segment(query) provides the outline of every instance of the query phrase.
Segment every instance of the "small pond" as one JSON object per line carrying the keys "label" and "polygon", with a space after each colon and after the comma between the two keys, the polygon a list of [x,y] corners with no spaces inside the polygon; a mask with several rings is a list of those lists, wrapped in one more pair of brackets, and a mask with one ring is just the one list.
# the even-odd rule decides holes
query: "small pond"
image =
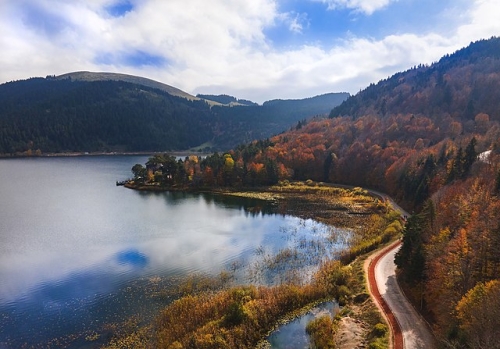
{"label": "small pond", "polygon": [[310,348],[310,338],[306,332],[306,327],[308,323],[314,319],[327,314],[333,318],[339,310],[339,305],[335,302],[325,302],[313,308],[305,314],[282,326],[271,334],[267,339],[271,346],[271,348],[280,349],[306,349]]}

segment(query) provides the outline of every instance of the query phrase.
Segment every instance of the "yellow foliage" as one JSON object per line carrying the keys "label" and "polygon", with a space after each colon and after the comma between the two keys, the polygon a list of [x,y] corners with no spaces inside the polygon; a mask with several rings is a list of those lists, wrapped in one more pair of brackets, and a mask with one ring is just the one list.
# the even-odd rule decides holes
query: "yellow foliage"
{"label": "yellow foliage", "polygon": [[225,154],[224,157],[225,158],[224,169],[225,171],[230,172],[232,171],[235,165],[235,164],[234,160],[230,154]]}
{"label": "yellow foliage", "polygon": [[500,333],[498,330],[500,327],[500,280],[494,280],[486,283],[479,283],[464,296],[458,303],[456,307],[457,315],[460,325],[466,336],[470,347],[485,348],[499,348],[500,340]]}

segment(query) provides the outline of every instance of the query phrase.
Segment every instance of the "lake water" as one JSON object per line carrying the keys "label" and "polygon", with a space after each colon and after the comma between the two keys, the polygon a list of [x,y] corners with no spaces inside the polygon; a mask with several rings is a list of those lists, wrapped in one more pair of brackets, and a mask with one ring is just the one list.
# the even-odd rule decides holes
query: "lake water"
{"label": "lake water", "polygon": [[[268,284],[282,280],[280,272],[292,269],[306,275],[319,260],[312,257],[333,255],[338,245],[327,239],[331,232],[329,228],[314,221],[276,214],[273,206],[259,201],[202,194],[140,192],[115,186],[116,181],[130,177],[133,164],[146,162],[146,156],[103,156],[96,157],[9,159],[0,161],[0,348],[13,348],[45,345],[49,347],[91,348],[100,344],[84,338],[134,315],[139,314],[147,319],[172,300],[167,297],[156,297],[154,292],[169,286],[175,280],[193,273],[215,275],[224,270],[234,270],[238,281]],[[296,265],[289,260],[284,260],[284,266],[269,262],[277,253],[291,250],[308,256],[306,264]],[[272,265],[276,270],[265,269],[265,265]]]}

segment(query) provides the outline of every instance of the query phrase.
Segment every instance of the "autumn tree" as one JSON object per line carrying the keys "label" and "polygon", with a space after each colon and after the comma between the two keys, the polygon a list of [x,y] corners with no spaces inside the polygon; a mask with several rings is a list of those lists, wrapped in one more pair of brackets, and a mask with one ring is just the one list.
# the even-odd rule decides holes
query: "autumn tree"
{"label": "autumn tree", "polygon": [[500,313],[500,280],[494,280],[486,283],[479,283],[464,296],[459,302],[456,307],[457,315],[459,321],[459,325],[465,336],[466,342],[471,348],[500,348]]}

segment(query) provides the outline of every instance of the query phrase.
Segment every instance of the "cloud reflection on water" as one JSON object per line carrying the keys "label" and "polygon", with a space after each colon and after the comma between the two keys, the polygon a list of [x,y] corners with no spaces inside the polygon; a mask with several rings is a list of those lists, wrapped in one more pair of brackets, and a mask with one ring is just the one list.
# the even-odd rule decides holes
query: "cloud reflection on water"
{"label": "cloud reflection on water", "polygon": [[10,336],[16,336],[22,342],[31,333],[49,336],[47,328],[63,333],[107,319],[115,319],[137,309],[132,306],[133,301],[149,301],[138,291],[128,291],[131,285],[157,278],[164,279],[195,273],[218,274],[221,270],[241,266],[241,274],[245,277],[244,266],[256,265],[260,260],[300,242],[303,235],[315,240],[329,234],[328,230],[318,223],[293,217],[273,214],[273,207],[257,200],[199,194],[175,193],[148,193],[133,191],[113,185],[115,180],[129,176],[131,166],[144,159],[120,157],[52,159],[46,158],[0,162],[0,183],[8,183],[2,190],[0,233],[2,243],[0,249],[0,343]]}

